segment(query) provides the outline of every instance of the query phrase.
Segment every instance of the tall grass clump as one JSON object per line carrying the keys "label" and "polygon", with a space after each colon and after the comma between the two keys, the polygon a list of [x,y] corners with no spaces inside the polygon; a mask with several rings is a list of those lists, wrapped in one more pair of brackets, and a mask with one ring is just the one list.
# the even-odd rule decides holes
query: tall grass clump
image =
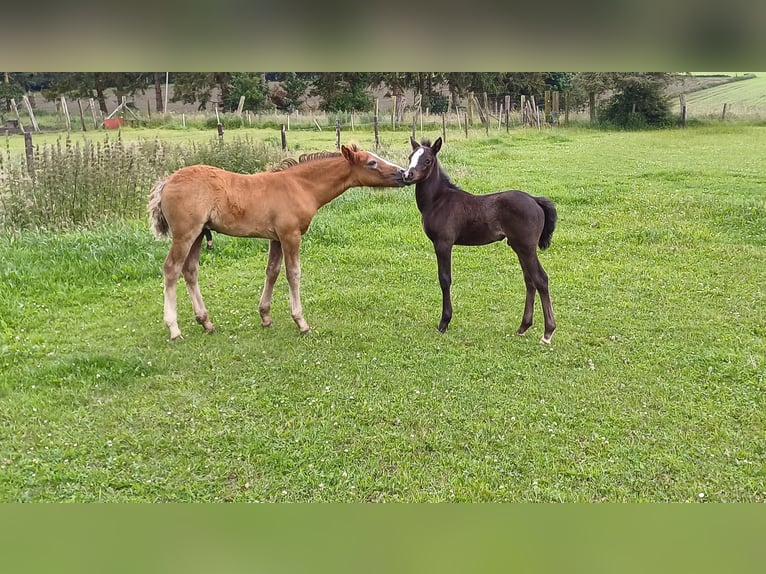
{"label": "tall grass clump", "polygon": [[34,161],[29,165],[23,158],[15,157],[6,148],[5,159],[0,159],[0,230],[11,231],[40,228],[55,230],[86,226],[108,220],[133,220],[144,218],[146,195],[156,180],[186,165],[203,163],[242,173],[255,173],[280,159],[280,150],[270,145],[247,138],[236,138],[225,142],[213,140],[203,143],[170,143],[158,141],[124,142],[119,136],[115,139],[106,138],[101,142],[86,141],[73,143],[69,137],[34,149]]}

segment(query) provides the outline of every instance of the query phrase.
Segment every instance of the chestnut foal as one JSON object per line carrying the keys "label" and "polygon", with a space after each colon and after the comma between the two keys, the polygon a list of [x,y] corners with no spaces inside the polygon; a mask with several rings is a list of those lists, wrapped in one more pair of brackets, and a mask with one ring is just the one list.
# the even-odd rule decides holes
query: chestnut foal
{"label": "chestnut foal", "polygon": [[182,337],[177,320],[176,284],[182,272],[197,320],[208,333],[215,331],[200,293],[198,277],[200,251],[204,227],[232,236],[268,238],[270,242],[265,284],[259,306],[262,325],[267,328],[273,324],[270,312],[273,289],[284,258],[292,317],[302,334],[311,330],[304,317],[300,297],[300,243],[318,209],[353,186],[398,187],[405,185],[402,168],[354,145],[343,146],[339,153],[315,153],[305,161],[283,162],[285,169],[248,175],[234,173],[206,165],[196,165],[182,168],[156,184],[149,195],[148,206],[152,228],[157,237],[172,235],[172,244],[163,266],[164,282],[164,319],[172,340]]}

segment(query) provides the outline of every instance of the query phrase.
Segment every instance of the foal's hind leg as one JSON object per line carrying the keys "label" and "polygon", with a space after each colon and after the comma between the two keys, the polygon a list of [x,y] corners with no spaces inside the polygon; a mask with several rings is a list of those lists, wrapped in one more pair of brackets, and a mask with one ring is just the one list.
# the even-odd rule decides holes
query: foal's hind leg
{"label": "foal's hind leg", "polygon": [[188,255],[193,239],[187,238],[180,238],[174,237],[168,254],[163,265],[164,285],[164,321],[170,332],[170,339],[177,339],[181,337],[181,332],[178,326],[177,319],[177,282],[184,264]]}
{"label": "foal's hind leg", "polygon": [[533,323],[533,319],[535,296],[536,291],[534,283],[530,273],[525,266],[524,262],[520,259],[521,267],[523,272],[526,289],[526,295],[524,311],[520,325],[517,331],[518,336],[524,335],[529,328]]}
{"label": "foal's hind leg", "polygon": [[215,328],[210,320],[200,292],[198,280],[199,259],[203,235],[201,234],[192,245],[183,267],[183,273],[187,288],[192,304],[197,322],[203,326],[206,332],[210,333],[214,332]]}
{"label": "foal's hind leg", "polygon": [[538,268],[538,281],[537,290],[540,296],[544,316],[545,328],[541,343],[550,344],[552,335],[556,328],[555,318],[549,293],[548,280],[548,276],[537,258],[536,261]]}
{"label": "foal's hind leg", "polygon": [[526,288],[526,296],[524,313],[521,324],[517,332],[518,335],[523,335],[532,324],[534,307],[535,292],[539,293],[544,316],[545,330],[540,342],[546,344],[550,344],[552,335],[556,327],[554,315],[548,287],[548,277],[539,260],[535,246],[520,248],[516,250],[523,271]]}
{"label": "foal's hind leg", "polygon": [[259,305],[259,312],[263,327],[271,327],[273,323],[270,312],[274,285],[280,272],[283,256],[281,243],[276,240],[270,240],[269,249],[268,261],[266,269],[266,276],[263,290]]}

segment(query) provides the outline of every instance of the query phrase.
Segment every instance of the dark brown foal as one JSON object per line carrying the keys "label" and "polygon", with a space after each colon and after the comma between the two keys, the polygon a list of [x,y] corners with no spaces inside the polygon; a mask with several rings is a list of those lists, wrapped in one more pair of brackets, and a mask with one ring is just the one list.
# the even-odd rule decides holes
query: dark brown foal
{"label": "dark brown foal", "polygon": [[548,285],[548,277],[538,258],[537,248],[544,249],[549,247],[558,216],[554,203],[545,197],[534,197],[522,191],[514,190],[474,196],[453,184],[436,158],[443,142],[439,137],[432,145],[427,140],[421,145],[411,138],[412,152],[404,177],[406,183],[416,183],[416,203],[422,215],[423,230],[433,243],[437,259],[439,281],[442,292],[442,314],[438,330],[445,333],[452,316],[451,289],[451,258],[453,245],[482,245],[506,239],[509,246],[516,252],[523,272],[526,289],[526,298],[523,316],[517,334],[523,335],[533,323],[535,293],[539,293],[544,316],[545,328],[541,343],[549,344],[556,326]]}

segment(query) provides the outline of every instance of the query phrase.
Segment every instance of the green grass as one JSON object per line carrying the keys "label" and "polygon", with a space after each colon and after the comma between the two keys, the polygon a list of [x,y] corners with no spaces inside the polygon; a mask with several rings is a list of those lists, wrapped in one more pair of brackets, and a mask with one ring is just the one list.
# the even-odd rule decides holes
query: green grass
{"label": "green grass", "polygon": [[[145,222],[115,223],[53,235],[33,232],[3,236],[0,284],[0,501],[766,501],[766,352],[766,209],[762,153],[766,128],[730,125],[637,133],[612,133],[585,130],[523,131],[466,139],[450,134],[441,158],[456,183],[479,194],[514,187],[554,199],[561,217],[550,249],[542,254],[559,326],[550,347],[540,345],[541,310],[527,338],[515,337],[525,294],[516,256],[503,244],[455,249],[453,267],[454,318],[446,335],[436,333],[441,300],[432,248],[422,232],[412,190],[353,189],[320,210],[302,245],[304,311],[314,333],[301,337],[290,317],[284,273],[274,293],[274,329],[261,329],[257,309],[266,261],[266,241],[215,236],[215,251],[202,253],[201,289],[218,332],[208,337],[195,322],[185,289],[179,285],[179,322],[186,338],[171,343],[162,320],[162,263],[169,244],[153,240]],[[386,156],[403,163],[408,149],[404,138],[388,147]]]}

